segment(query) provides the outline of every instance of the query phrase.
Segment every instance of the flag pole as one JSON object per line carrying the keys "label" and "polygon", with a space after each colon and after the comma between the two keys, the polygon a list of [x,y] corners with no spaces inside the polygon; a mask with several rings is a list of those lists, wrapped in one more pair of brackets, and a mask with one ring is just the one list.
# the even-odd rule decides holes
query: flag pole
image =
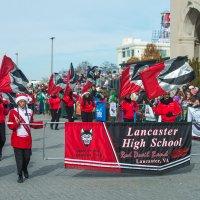
{"label": "flag pole", "polygon": [[15,53],[16,57],[16,64],[18,68],[18,52]]}
{"label": "flag pole", "polygon": [[53,49],[54,45],[53,47],[53,42],[55,38],[56,37],[52,37],[50,38],[51,42],[51,74],[53,74]]}

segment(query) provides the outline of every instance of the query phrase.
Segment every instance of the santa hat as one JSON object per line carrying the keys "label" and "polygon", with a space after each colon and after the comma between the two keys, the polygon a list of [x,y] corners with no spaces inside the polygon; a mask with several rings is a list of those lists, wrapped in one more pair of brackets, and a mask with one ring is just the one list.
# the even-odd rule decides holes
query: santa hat
{"label": "santa hat", "polygon": [[190,90],[195,88],[195,87],[191,85],[190,87],[189,85],[189,88]]}
{"label": "santa hat", "polygon": [[16,98],[15,100],[16,104],[21,100],[23,100],[27,102],[28,104],[28,96],[27,98],[26,94],[18,94],[17,93]]}
{"label": "santa hat", "polygon": [[86,95],[89,95],[91,93],[89,92],[84,92],[82,95],[82,97]]}

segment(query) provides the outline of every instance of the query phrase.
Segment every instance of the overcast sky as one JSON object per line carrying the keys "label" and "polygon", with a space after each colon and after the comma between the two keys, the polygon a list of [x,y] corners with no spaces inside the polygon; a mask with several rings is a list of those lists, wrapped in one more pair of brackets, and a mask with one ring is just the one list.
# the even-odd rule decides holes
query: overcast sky
{"label": "overcast sky", "polygon": [[141,0],[139,1],[133,0],[52,0],[8,0],[0,2],[1,9],[0,14],[0,56],[4,55],[5,53],[16,61],[15,53],[18,52],[19,56],[19,66],[29,79],[39,80],[43,77],[49,76],[50,72],[50,47],[51,49],[50,37],[55,35],[54,48],[54,72],[68,68],[72,61],[75,66],[79,63],[86,60],[95,65],[99,65],[105,61],[116,63],[116,49],[121,43],[123,38],[129,36],[146,40],[151,40],[152,31],[160,28],[160,14],[162,11],[169,10],[170,5],[170,0]]}

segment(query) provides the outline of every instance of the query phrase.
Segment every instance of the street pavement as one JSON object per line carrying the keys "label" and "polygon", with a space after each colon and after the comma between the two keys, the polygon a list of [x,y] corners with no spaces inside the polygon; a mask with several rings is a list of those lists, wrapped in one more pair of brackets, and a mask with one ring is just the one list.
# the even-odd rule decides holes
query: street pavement
{"label": "street pavement", "polygon": [[[110,173],[94,172],[82,170],[66,169],[64,167],[63,154],[64,156],[64,146],[63,141],[64,125],[62,124],[59,131],[52,131],[47,125],[45,141],[46,143],[45,158],[57,158],[59,159],[47,160],[43,160],[43,152],[42,148],[43,142],[43,130],[32,130],[33,142],[33,153],[29,167],[30,178],[21,184],[17,183],[16,166],[12,149],[9,144],[10,140],[10,130],[7,130],[7,143],[3,151],[3,159],[0,163],[0,200],[65,200],[116,200],[128,200],[126,199],[135,200],[199,200],[200,198],[200,141],[193,141],[192,146],[192,154],[199,154],[199,156],[193,156],[192,158],[191,165],[162,175],[151,175],[144,173],[120,174]],[[48,121],[48,116],[37,116],[38,120],[44,118]]]}

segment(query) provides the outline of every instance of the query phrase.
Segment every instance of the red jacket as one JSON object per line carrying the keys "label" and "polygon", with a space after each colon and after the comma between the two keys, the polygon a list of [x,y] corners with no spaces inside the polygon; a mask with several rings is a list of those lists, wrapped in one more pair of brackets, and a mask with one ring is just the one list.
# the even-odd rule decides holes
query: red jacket
{"label": "red jacket", "polygon": [[[27,149],[31,149],[32,147],[32,139],[31,135],[30,128],[38,129],[39,128],[43,128],[43,123],[42,121],[34,122],[33,119],[33,115],[32,110],[27,108],[27,111],[21,109],[17,110],[16,108],[10,111],[9,115],[8,128],[12,130],[11,141],[11,146],[13,146],[15,148]],[[21,123],[26,123],[28,124],[26,125],[19,124]],[[32,125],[28,125],[30,122],[31,124]]]}
{"label": "red jacket", "polygon": [[50,108],[50,109],[55,110],[59,110],[61,107],[60,103],[61,105],[61,99],[58,97],[54,98],[50,97],[48,101]]}
{"label": "red jacket", "polygon": [[[182,111],[180,106],[178,102],[174,101],[172,102],[167,105],[160,102],[155,108],[153,108],[154,111],[156,115],[161,115],[162,122],[175,122],[177,117],[178,116],[180,115]],[[167,116],[170,112],[171,113],[170,115],[172,116]]]}
{"label": "red jacket", "polygon": [[5,104],[2,102],[0,102],[0,123],[4,123],[5,121],[5,116],[8,114],[9,110],[8,108],[5,108]]}
{"label": "red jacket", "polygon": [[81,102],[81,112],[87,112],[89,113],[93,112],[94,108],[95,110],[95,106],[94,102],[91,101],[89,102],[86,101],[85,105],[83,99]]}
{"label": "red jacket", "polygon": [[130,119],[130,120],[134,119],[134,114],[137,110],[138,111],[139,106],[138,105],[135,101],[128,102],[124,100],[124,101],[121,102],[121,107],[124,115],[123,118],[126,119]]}
{"label": "red jacket", "polygon": [[63,98],[63,100],[66,105],[66,106],[71,107],[75,106],[74,105],[74,101],[73,98],[69,97],[71,96],[65,95]]}

